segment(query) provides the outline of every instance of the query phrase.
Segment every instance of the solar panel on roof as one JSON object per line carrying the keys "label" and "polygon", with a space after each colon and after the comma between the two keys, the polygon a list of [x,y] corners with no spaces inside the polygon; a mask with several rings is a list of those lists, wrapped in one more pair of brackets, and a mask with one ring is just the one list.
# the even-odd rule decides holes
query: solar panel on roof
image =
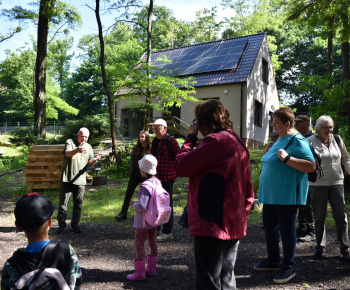
{"label": "solar panel on roof", "polygon": [[[247,39],[237,39],[239,40],[217,42],[181,48],[171,51],[157,52],[152,55],[153,65],[159,68],[165,68],[172,71],[173,76],[187,75],[231,69],[235,69],[239,61],[247,43]],[[165,55],[172,63],[157,60],[161,55]]]}

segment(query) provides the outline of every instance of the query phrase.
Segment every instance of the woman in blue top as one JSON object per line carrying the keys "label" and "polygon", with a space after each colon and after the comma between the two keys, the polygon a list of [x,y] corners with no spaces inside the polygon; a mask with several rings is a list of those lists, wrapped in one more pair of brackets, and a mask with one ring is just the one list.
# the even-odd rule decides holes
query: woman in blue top
{"label": "woman in blue top", "polygon": [[[300,134],[294,132],[294,115],[289,108],[283,107],[274,112],[273,117],[273,127],[279,138],[265,155],[261,158],[262,166],[262,171],[260,177],[260,181],[258,202],[263,204],[263,219],[267,248],[268,258],[253,267],[258,271],[280,271],[272,280],[276,283],[285,283],[295,276],[294,261],[296,245],[296,234],[295,225],[298,205],[305,205],[308,191],[308,182],[307,173],[315,171],[316,167],[314,159],[307,140]],[[279,235],[277,226],[279,226],[282,240],[284,258],[282,264],[280,260],[279,241]]]}

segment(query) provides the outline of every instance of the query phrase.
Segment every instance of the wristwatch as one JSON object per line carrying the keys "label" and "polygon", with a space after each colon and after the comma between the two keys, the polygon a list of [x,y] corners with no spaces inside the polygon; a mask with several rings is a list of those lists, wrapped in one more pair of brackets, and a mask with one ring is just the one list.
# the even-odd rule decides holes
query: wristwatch
{"label": "wristwatch", "polygon": [[285,163],[289,162],[287,161],[292,157],[288,154],[285,158],[283,162]]}

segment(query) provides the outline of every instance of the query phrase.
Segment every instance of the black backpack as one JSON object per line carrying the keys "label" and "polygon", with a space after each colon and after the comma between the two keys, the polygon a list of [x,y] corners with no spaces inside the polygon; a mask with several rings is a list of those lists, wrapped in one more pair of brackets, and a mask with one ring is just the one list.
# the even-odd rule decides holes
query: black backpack
{"label": "black backpack", "polygon": [[42,257],[36,269],[30,271],[23,265],[23,261],[19,261],[15,254],[8,262],[16,268],[20,276],[20,278],[11,285],[11,289],[40,289],[44,290],[65,289],[69,289],[67,283],[70,272],[70,250],[68,242],[63,242],[51,241],[45,248],[43,252]]}
{"label": "black backpack", "polygon": [[[313,182],[314,182],[318,179],[316,178],[322,179],[323,175],[323,171],[321,163],[321,157],[316,154],[314,148],[310,146],[310,149],[312,153],[316,163],[316,169],[314,172],[308,173],[307,172],[308,177],[308,181]],[[294,135],[288,143],[284,149],[285,150],[287,149],[292,142],[294,138],[297,135]]]}

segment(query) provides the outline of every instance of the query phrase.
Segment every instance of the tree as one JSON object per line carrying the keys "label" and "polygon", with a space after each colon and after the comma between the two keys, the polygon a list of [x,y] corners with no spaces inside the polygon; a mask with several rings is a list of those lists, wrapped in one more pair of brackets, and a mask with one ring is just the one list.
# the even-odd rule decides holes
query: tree
{"label": "tree", "polygon": [[219,39],[219,33],[222,26],[222,22],[216,23],[217,12],[217,8],[213,6],[210,10],[205,8],[196,12],[196,18],[192,25],[192,32],[194,43],[200,43],[204,42],[215,41]]}
{"label": "tree", "polygon": [[45,139],[46,135],[46,73],[46,66],[47,48],[49,32],[49,26],[50,22],[57,28],[54,35],[57,35],[65,25],[73,27],[76,22],[80,23],[80,14],[76,12],[75,8],[57,0],[40,0],[39,5],[39,12],[37,15],[34,11],[25,9],[16,5],[12,10],[4,10],[2,15],[6,15],[10,18],[18,20],[34,20],[38,19],[37,50],[37,57],[35,66],[34,89],[34,121],[35,125],[38,130],[38,135]]}

